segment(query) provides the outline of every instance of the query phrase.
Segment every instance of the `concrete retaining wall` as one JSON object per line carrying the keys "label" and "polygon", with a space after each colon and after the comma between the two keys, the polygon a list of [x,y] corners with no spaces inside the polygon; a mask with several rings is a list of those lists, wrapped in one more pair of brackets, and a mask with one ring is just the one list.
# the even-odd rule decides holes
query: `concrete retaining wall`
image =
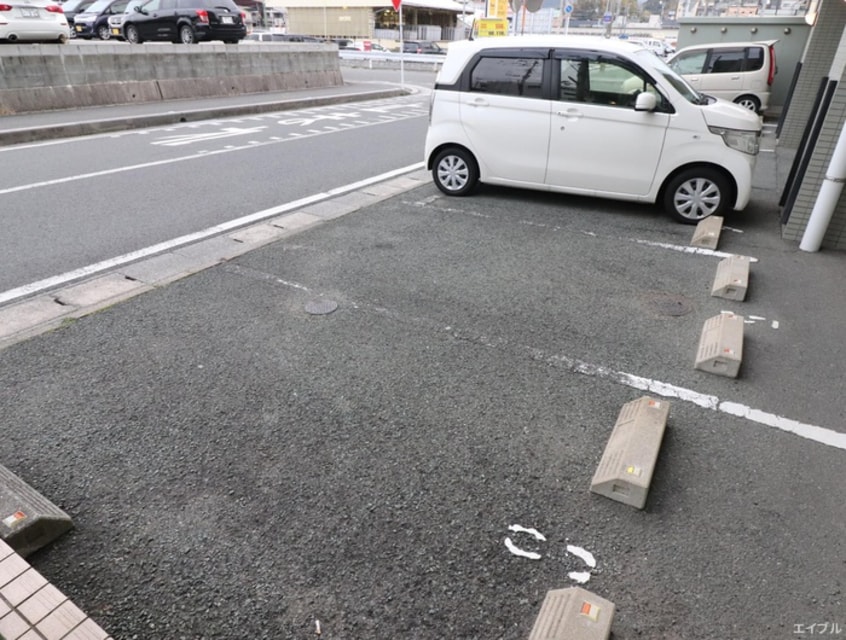
{"label": "concrete retaining wall", "polygon": [[335,44],[305,43],[224,45],[215,43],[196,45],[167,44],[139,45],[118,43],[110,45],[6,45],[0,51],[0,115],[47,110],[232,95],[343,85],[337,50]]}

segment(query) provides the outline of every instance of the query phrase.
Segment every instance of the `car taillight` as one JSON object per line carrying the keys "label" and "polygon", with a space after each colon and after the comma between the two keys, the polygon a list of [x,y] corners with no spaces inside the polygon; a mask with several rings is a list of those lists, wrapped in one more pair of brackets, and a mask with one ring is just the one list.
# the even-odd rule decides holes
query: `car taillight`
{"label": "car taillight", "polygon": [[242,23],[246,23],[246,13],[242,11],[241,13],[240,11],[240,15],[242,22]]}
{"label": "car taillight", "polygon": [[0,12],[7,11],[11,11],[12,9],[13,8],[9,5],[5,4],[0,4]]}
{"label": "car taillight", "polygon": [[770,45],[769,48],[770,57],[769,70],[767,84],[772,85],[777,70],[776,65],[775,50],[773,45]]}
{"label": "car taillight", "polygon": [[63,14],[63,10],[61,6],[57,5],[49,5],[45,7],[46,11],[54,13],[59,13]]}
{"label": "car taillight", "polygon": [[196,12],[200,22],[207,23],[209,23],[209,18],[208,13],[206,10],[198,9]]}

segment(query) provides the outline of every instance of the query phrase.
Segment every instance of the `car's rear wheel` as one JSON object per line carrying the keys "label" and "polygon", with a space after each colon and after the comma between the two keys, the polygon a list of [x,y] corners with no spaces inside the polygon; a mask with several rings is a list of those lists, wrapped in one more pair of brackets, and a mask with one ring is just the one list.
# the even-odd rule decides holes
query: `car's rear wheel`
{"label": "car's rear wheel", "polygon": [[733,101],[738,105],[755,113],[759,113],[761,106],[760,100],[756,97],[752,95],[744,95],[738,97]]}
{"label": "car's rear wheel", "polygon": [[478,166],[475,159],[471,153],[461,147],[451,147],[440,151],[434,159],[432,173],[435,184],[443,193],[453,196],[464,196],[468,194],[476,187],[479,177]]}
{"label": "car's rear wheel", "polygon": [[179,39],[181,43],[186,44],[191,44],[195,42],[195,35],[193,29],[188,25],[182,25],[179,30]]}
{"label": "car's rear wheel", "polygon": [[125,38],[129,43],[134,44],[138,44],[142,43],[139,31],[135,25],[128,25],[125,30]]}
{"label": "car's rear wheel", "polygon": [[66,44],[70,36],[63,34],[58,37],[57,42],[59,44]]}
{"label": "car's rear wheel", "polygon": [[717,170],[707,167],[699,167],[685,170],[678,174],[668,183],[664,193],[664,208],[677,221],[688,224],[696,224],[703,219],[712,215],[724,215],[730,207],[731,187],[727,178]]}
{"label": "car's rear wheel", "polygon": [[99,39],[104,40],[109,40],[111,36],[110,27],[106,24],[105,24],[98,27],[97,31],[97,35]]}

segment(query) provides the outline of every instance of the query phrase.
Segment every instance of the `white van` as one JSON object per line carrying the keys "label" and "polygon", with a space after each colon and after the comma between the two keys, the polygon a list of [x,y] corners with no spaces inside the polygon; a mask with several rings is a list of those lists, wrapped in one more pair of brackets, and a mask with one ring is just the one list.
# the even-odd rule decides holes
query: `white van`
{"label": "white van", "polygon": [[651,49],[654,53],[660,57],[666,57],[671,52],[669,46],[664,41],[653,38],[635,37],[628,37],[627,41],[645,46],[647,48]]}
{"label": "white van", "polygon": [[706,94],[732,101],[756,113],[762,113],[768,106],[771,86],[777,71],[774,45],[778,40],[768,41],[703,44],[686,47],[674,54],[667,62],[672,69],[682,76],[697,90]]}
{"label": "white van", "polygon": [[467,196],[479,182],[643,202],[660,202],[676,220],[693,224],[710,215],[743,209],[750,198],[752,173],[758,153],[761,125],[759,117],[736,105],[699,94],[649,50],[635,44],[589,36],[517,36],[452,42],[437,78],[431,100],[429,125],[425,145],[425,160],[437,187],[447,195]]}

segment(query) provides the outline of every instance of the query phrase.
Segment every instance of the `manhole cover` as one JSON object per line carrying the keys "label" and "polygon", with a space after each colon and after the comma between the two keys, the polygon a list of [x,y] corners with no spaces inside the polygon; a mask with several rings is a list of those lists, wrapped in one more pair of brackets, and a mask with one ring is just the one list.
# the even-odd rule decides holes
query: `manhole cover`
{"label": "manhole cover", "polygon": [[308,301],[305,305],[305,310],[308,314],[315,315],[324,315],[334,312],[338,307],[337,302],[326,299]]}
{"label": "manhole cover", "polygon": [[662,315],[675,316],[682,316],[691,312],[693,307],[692,303],[689,299],[679,295],[666,293],[651,293],[646,295],[646,300],[651,308]]}

